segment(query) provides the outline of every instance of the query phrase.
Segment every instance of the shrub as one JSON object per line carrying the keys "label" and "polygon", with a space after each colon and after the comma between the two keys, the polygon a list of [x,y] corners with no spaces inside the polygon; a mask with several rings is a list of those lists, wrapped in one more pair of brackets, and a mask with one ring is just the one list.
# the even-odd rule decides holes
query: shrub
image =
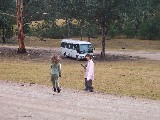
{"label": "shrub", "polygon": [[134,24],[133,26],[130,22],[130,24],[127,24],[127,25],[123,30],[124,35],[128,36],[126,37],[129,38],[133,38],[136,34],[136,30],[134,26]]}
{"label": "shrub", "polygon": [[140,24],[140,28],[138,34],[138,36],[142,39],[150,39],[151,40],[156,39],[160,39],[160,20],[158,18],[154,17],[155,18],[148,19],[144,21],[144,22]]}
{"label": "shrub", "polygon": [[120,31],[119,33],[118,27],[113,24],[112,25],[111,24],[109,28],[108,35],[112,38],[113,38],[119,35]]}

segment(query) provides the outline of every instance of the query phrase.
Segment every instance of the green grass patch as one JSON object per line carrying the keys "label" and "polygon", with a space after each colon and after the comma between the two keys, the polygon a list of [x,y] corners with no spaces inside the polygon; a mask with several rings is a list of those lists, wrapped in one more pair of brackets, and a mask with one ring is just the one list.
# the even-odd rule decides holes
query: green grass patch
{"label": "green grass patch", "polygon": [[11,80],[19,82],[32,82],[40,84],[48,84],[49,82],[48,83],[49,75],[49,66],[46,65],[48,64],[42,63],[34,63],[30,62],[14,61],[1,61],[0,66],[0,79],[3,80]]}
{"label": "green grass patch", "polygon": [[[160,100],[160,65],[160,61],[124,61],[118,62],[119,61],[106,62],[99,62],[95,61],[95,79],[93,83],[93,85],[95,89],[95,91],[111,94],[126,96],[138,97],[151,99],[155,99]],[[50,63],[38,62],[38,63],[26,61],[12,61],[6,60],[2,59],[4,60],[0,60],[0,80],[11,80],[19,82],[31,82],[39,84],[47,85],[51,86],[50,77]],[[84,61],[73,61],[65,62],[67,61],[62,61],[62,74],[61,83],[62,87],[68,88],[72,88],[82,90],[84,87],[84,71],[80,64],[86,62]]]}

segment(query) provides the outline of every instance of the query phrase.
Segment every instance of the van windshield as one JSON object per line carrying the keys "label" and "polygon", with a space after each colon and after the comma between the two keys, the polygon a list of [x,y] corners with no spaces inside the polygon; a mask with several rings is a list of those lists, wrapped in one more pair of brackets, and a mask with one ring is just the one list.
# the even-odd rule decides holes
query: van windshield
{"label": "van windshield", "polygon": [[93,52],[92,45],[90,44],[83,44],[79,45],[80,49],[80,51],[86,53],[86,52],[91,53]]}

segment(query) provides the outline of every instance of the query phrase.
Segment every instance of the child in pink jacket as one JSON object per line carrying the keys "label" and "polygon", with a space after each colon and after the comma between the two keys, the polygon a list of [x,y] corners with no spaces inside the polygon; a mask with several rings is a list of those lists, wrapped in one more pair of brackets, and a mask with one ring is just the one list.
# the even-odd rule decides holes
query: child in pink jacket
{"label": "child in pink jacket", "polygon": [[93,79],[94,81],[94,63],[92,59],[93,56],[89,54],[86,55],[87,62],[84,68],[85,68],[85,85],[86,89],[85,87],[86,92],[88,90],[91,92],[93,92],[92,81]]}

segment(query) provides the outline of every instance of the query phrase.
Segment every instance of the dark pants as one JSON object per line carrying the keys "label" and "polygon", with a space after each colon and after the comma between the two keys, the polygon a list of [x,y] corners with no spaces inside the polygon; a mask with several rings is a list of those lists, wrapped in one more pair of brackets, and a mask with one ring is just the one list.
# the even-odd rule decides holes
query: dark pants
{"label": "dark pants", "polygon": [[86,78],[85,79],[85,88],[86,86],[85,90],[93,91],[92,82],[92,80],[88,80],[88,82]]}

